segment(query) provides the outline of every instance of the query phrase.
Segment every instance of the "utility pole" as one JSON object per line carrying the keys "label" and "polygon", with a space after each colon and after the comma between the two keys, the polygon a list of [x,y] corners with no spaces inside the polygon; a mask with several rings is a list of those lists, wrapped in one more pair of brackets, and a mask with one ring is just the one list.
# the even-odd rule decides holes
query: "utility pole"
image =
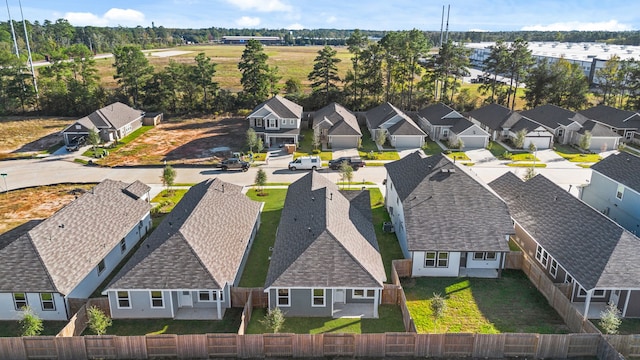
{"label": "utility pole", "polygon": [[9,9],[8,0],[5,0],[9,18],[9,22],[11,30],[13,40],[16,56],[19,57],[19,52],[17,44],[15,32],[12,18],[11,17],[10,11]]}
{"label": "utility pole", "polygon": [[29,38],[26,26],[26,22],[22,11],[21,0],[19,0],[20,10],[22,18],[23,26],[25,35],[25,39],[28,53],[28,60],[30,67],[33,80],[34,88],[36,95],[36,99],[39,99],[39,94],[37,85],[37,81],[33,64],[32,56],[30,47]]}

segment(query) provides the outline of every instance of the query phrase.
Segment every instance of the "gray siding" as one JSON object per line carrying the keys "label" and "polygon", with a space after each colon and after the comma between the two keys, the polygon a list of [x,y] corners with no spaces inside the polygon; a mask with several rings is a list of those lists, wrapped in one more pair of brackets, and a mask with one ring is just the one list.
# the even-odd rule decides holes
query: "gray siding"
{"label": "gray siding", "polygon": [[[288,307],[284,306],[279,308],[288,316],[319,317],[332,317],[332,293],[331,289],[325,289],[325,307],[311,307],[312,295],[312,289],[290,289],[290,306]],[[270,289],[270,302],[269,307],[272,308],[276,307],[277,301],[277,289]]]}
{"label": "gray siding", "polygon": [[640,234],[640,194],[630,189],[625,187],[622,200],[617,199],[616,195],[619,183],[612,180],[593,170],[590,184],[582,190],[581,199],[588,204],[603,213],[629,231],[635,234]]}
{"label": "gray siding", "polygon": [[640,318],[640,291],[635,290],[637,291],[631,291],[629,301],[627,306],[626,317],[631,317]]}
{"label": "gray siding", "polygon": [[164,301],[164,308],[151,308],[151,300],[149,291],[129,291],[130,297],[131,309],[119,309],[117,302],[117,295],[115,291],[109,291],[108,293],[112,318],[172,318],[171,291],[163,291]]}
{"label": "gray siding", "polygon": [[350,290],[346,290],[346,303],[368,303],[373,304],[375,299],[373,298],[363,298],[365,299],[357,298],[353,298],[353,290],[349,289]]}

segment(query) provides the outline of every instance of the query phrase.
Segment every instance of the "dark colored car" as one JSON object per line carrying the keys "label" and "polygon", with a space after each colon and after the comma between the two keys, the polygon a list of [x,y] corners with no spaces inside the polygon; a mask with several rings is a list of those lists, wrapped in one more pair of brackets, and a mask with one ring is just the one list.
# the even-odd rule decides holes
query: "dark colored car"
{"label": "dark colored car", "polygon": [[70,140],[66,147],[67,151],[72,152],[70,151],[75,151],[79,150],[80,147],[84,145],[86,141],[85,136],[80,136]]}
{"label": "dark colored car", "polygon": [[342,163],[345,161],[355,170],[366,165],[364,161],[359,157],[342,157],[337,159],[331,160],[329,162],[329,167],[334,170],[336,170],[340,169]]}
{"label": "dark colored car", "polygon": [[250,168],[250,164],[249,163],[237,158],[232,158],[224,160],[217,165],[220,169],[224,171],[232,169],[241,170],[245,172]]}

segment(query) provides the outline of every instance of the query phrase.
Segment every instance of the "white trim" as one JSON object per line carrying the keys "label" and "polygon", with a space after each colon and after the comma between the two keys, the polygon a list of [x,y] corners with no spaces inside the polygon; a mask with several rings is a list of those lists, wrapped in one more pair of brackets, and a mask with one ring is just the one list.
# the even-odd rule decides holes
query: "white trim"
{"label": "white trim", "polygon": [[[150,292],[149,290],[150,306],[153,309],[164,309],[165,307],[164,295],[164,291],[160,290],[151,290]],[[159,300],[162,302],[162,306],[156,306],[153,304],[154,300]],[[153,294],[154,292],[158,292],[160,293],[160,297],[159,299],[157,298],[154,299]]]}
{"label": "white trim", "polygon": [[[276,306],[279,307],[291,307],[291,289],[289,288],[276,288]],[[280,298],[284,299],[286,297],[284,296],[279,294],[280,290],[286,290],[287,292],[286,296],[287,302],[287,304],[280,304]]]}
{"label": "white trim", "polygon": [[625,186],[623,184],[619,183],[618,183],[615,196],[617,200],[623,200],[625,190]]}
{"label": "white trim", "polygon": [[[25,292],[15,292],[17,293],[12,293],[12,297],[14,305],[14,309],[18,311],[19,311],[23,308],[21,307],[25,307],[29,305],[28,300],[27,293]],[[25,305],[24,305],[20,307],[17,306],[17,301],[15,295],[18,294],[23,294],[24,298],[24,300],[20,300],[20,302],[24,302]]]}
{"label": "white trim", "polygon": [[558,263],[552,256],[551,259],[551,264],[549,270],[550,275],[552,275],[554,279],[557,277]]}
{"label": "white trim", "polygon": [[624,317],[626,316],[627,308],[628,308],[629,300],[631,296],[631,291],[633,290],[627,290],[626,292],[626,296],[624,308],[622,314],[623,318]]}
{"label": "white trim", "polygon": [[[326,289],[322,288],[311,288],[311,307],[326,307],[326,293],[327,293]],[[316,296],[315,294],[315,290],[322,291],[322,296]],[[321,298],[322,300],[322,304],[315,304],[315,300]]]}
{"label": "white trim", "polygon": [[[130,291],[125,290],[115,291],[116,297],[116,308],[119,309],[131,309],[132,307],[130,292]],[[119,293],[122,292],[127,293],[126,301],[127,301],[129,305],[127,306],[121,306],[120,303],[120,298]],[[123,300],[125,299],[124,297]]]}
{"label": "white trim", "polygon": [[[41,309],[44,311],[55,311],[56,309],[56,307],[54,293],[39,293],[40,301],[41,305]],[[48,294],[51,296],[51,300],[46,300],[47,303],[51,303],[53,307],[49,309],[45,309],[44,305],[45,301],[42,297],[43,294]]]}
{"label": "white trim", "polygon": [[[377,289],[367,288],[363,288],[361,289],[352,289],[352,299],[375,299],[376,295],[375,294],[375,290]],[[374,294],[371,296],[367,295],[369,291],[374,291]],[[362,291],[362,295],[356,295],[355,292],[358,291]]]}

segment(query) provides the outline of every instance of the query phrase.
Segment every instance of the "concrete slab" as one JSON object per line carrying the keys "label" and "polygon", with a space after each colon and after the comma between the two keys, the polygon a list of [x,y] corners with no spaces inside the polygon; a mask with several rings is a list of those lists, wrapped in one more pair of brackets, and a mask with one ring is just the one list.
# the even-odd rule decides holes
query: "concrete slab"
{"label": "concrete slab", "polygon": [[548,168],[574,168],[578,166],[563,158],[554,151],[550,149],[545,150],[540,150],[536,151],[535,155],[541,162],[546,164]]}
{"label": "concrete slab", "polygon": [[471,161],[477,165],[478,164],[490,162],[499,160],[488,150],[486,149],[473,149],[475,150],[470,150],[465,152],[465,154],[469,157]]}
{"label": "concrete slab", "polygon": [[358,150],[355,148],[348,148],[344,149],[339,149],[333,150],[333,159],[336,159],[342,157],[355,157],[359,156]]}
{"label": "concrete slab", "polygon": [[401,149],[403,150],[398,149],[398,153],[401,159],[417,151],[419,151],[420,152],[422,156],[426,156],[423,151],[419,148],[412,148],[410,149]]}

